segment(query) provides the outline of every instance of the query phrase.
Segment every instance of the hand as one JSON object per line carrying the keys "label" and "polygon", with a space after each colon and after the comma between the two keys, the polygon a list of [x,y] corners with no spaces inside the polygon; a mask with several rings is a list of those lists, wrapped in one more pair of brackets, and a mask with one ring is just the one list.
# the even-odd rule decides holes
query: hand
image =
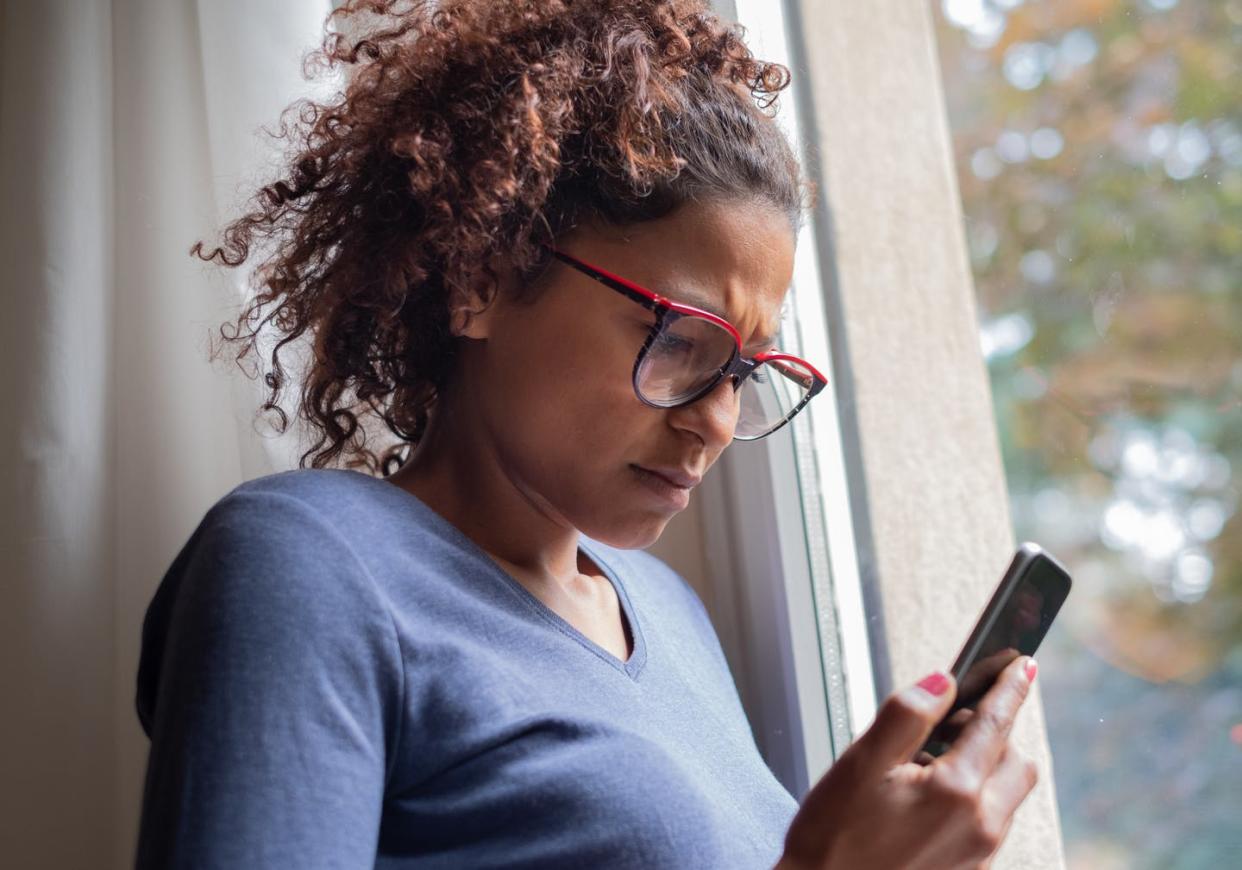
{"label": "hand", "polygon": [[[1020,656],[1019,650],[1012,648],[1007,648],[975,662],[964,675],[957,687],[956,697],[950,715],[933,728],[929,738],[932,743],[949,744],[955,741],[974,713],[974,706],[988,688],[992,686],[998,676],[1012,661]],[[934,761],[935,755],[920,750],[913,760],[922,765]]]}
{"label": "hand", "polygon": [[806,796],[787,833],[784,854],[776,870],[948,870],[952,868],[977,868],[999,848],[1010,826],[1014,812],[1037,782],[1035,763],[1021,756],[1009,741],[1009,733],[1034,676],[1034,661],[1020,656],[1003,670],[947,753],[924,765],[908,762],[955,700],[956,688],[951,677],[935,674],[886,700],[872,725],[836,762]]}

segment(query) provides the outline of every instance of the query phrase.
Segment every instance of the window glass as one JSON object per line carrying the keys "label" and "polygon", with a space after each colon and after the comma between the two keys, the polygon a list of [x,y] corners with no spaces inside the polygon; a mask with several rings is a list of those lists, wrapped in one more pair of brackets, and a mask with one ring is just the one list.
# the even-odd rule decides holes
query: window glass
{"label": "window glass", "polygon": [[980,341],[989,367],[1017,537],[1042,543],[1071,568],[1076,586],[1038,657],[1068,861],[1072,869],[1242,867],[1242,513],[1238,509],[1242,453],[1242,0],[936,0],[938,43],[980,315]]}

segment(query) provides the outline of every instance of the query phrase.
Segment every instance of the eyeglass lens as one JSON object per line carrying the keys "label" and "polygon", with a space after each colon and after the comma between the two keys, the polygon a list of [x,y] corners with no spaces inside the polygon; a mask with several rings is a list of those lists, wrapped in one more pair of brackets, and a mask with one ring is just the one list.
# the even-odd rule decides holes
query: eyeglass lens
{"label": "eyeglass lens", "polygon": [[[710,320],[698,317],[680,317],[670,320],[652,341],[638,369],[636,385],[644,400],[663,407],[676,406],[699,394],[713,381],[732,356],[737,344],[731,334]],[[788,360],[774,360],[758,365],[741,387],[739,418],[734,438],[749,439],[760,437],[779,426],[801,403],[814,384],[813,374],[804,367]]]}

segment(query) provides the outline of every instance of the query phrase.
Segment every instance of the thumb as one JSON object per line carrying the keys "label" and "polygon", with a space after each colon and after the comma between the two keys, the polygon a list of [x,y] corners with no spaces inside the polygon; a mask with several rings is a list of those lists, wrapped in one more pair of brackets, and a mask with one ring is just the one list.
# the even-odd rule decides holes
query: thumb
{"label": "thumb", "polygon": [[884,771],[897,764],[908,762],[925,742],[935,726],[949,710],[956,695],[956,686],[952,675],[937,671],[925,677],[916,684],[890,696],[882,705],[872,725],[855,744],[859,751],[869,759],[865,764]]}

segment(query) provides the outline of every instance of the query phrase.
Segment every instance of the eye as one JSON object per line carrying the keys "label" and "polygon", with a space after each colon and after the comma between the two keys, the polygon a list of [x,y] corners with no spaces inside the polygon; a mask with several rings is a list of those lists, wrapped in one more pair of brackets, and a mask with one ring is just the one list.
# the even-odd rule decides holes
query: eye
{"label": "eye", "polygon": [[694,342],[667,332],[660,336],[658,343],[659,350],[663,352],[672,353],[687,354],[692,352],[694,348]]}

